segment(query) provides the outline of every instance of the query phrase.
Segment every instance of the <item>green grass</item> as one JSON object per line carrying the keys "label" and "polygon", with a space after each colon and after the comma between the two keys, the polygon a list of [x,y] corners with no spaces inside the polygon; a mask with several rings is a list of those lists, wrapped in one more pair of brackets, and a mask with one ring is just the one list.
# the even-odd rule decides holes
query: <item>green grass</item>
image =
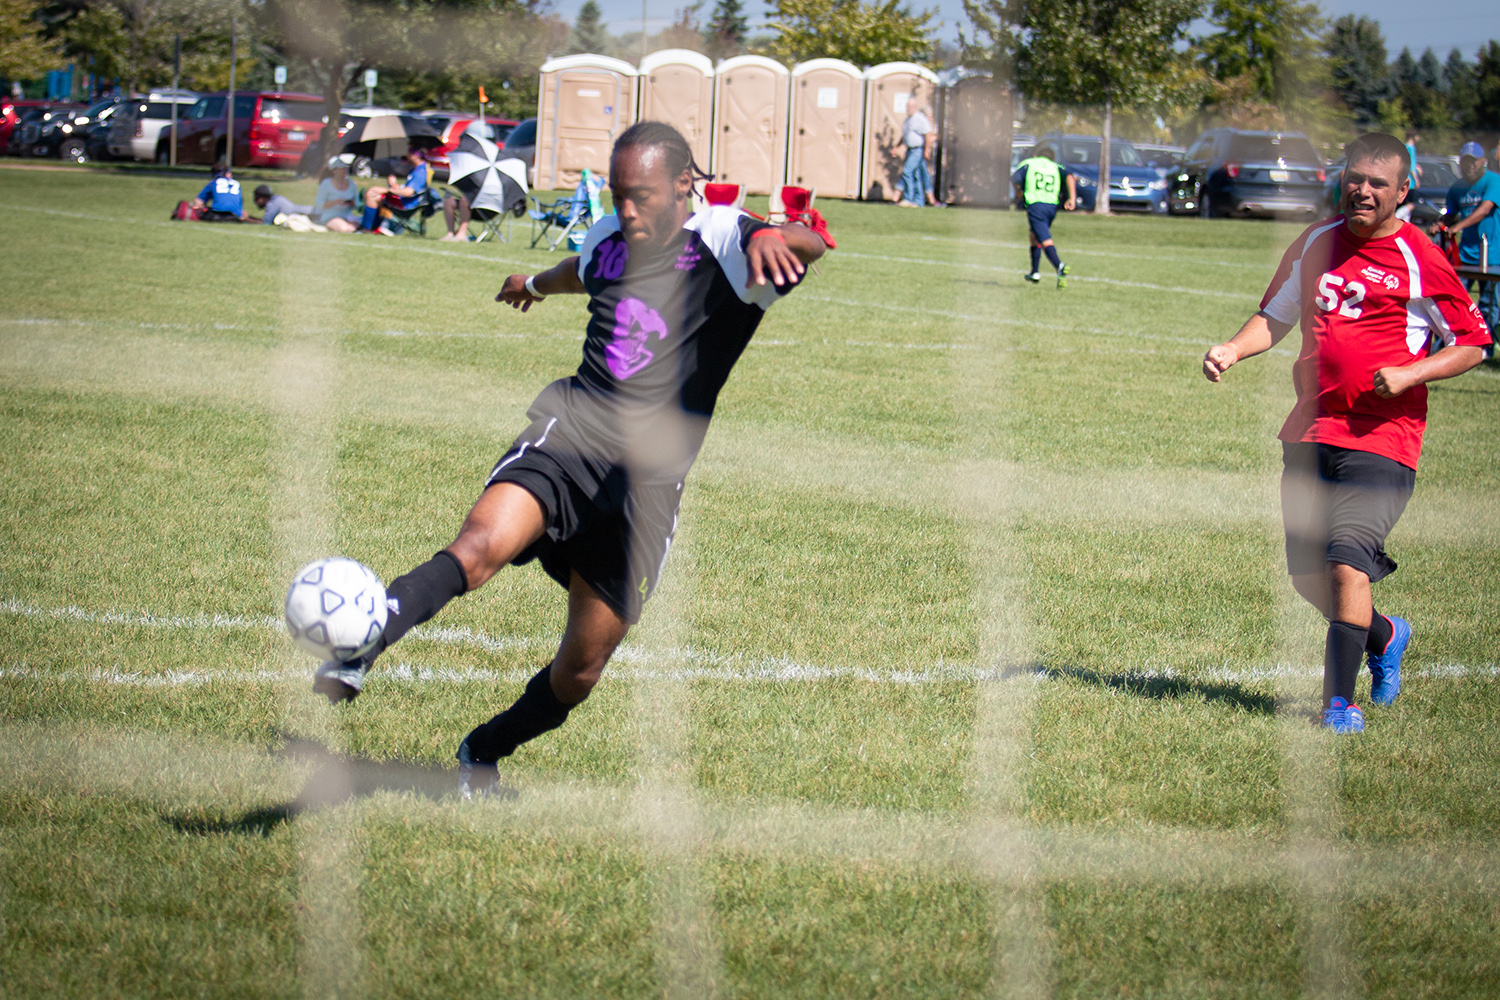
{"label": "green grass", "polygon": [[[589,703],[502,768],[512,797],[464,804],[451,794],[456,740],[511,699],[557,641],[563,593],[535,567],[506,571],[390,652],[357,704],[333,711],[308,692],[308,663],[276,623],[285,580],[305,559],[340,550],[392,578],[447,543],[540,386],[576,367],[584,314],[579,300],[554,300],[522,317],[491,301],[503,277],[559,259],[523,249],[170,223],[166,214],[197,182],[137,173],[0,170],[0,236],[10,250],[0,302],[0,973],[6,995],[169,996],[1276,997],[1328,992],[1398,998],[1497,996],[1500,745],[1500,526],[1499,367],[1436,386],[1418,491],[1389,544],[1402,569],[1376,589],[1378,604],[1415,622],[1405,693],[1352,741],[1309,732],[1323,635],[1282,575],[1275,434],[1291,402],[1288,350],[1243,364],[1219,387],[1197,375],[1200,354],[1248,316],[1295,226],[1222,221],[1065,217],[1056,234],[1076,277],[1066,292],[1023,284],[1025,221],[1012,213],[824,205],[842,248],[769,316],[731,378],[684,499],[682,528],[662,589]],[[305,784],[348,779],[354,796],[319,809],[290,808]],[[343,765],[286,755],[299,740],[326,744]]]}

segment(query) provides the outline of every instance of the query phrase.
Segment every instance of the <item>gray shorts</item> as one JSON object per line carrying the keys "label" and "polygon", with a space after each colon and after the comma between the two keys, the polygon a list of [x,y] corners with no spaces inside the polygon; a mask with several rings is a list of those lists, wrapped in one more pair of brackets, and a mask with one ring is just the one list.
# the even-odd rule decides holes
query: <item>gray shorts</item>
{"label": "gray shorts", "polygon": [[1398,567],[1384,549],[1385,541],[1414,492],[1415,470],[1381,455],[1323,444],[1283,442],[1284,471],[1280,485],[1288,570],[1291,575],[1323,574],[1330,563],[1347,565],[1366,574],[1372,582],[1385,578]]}

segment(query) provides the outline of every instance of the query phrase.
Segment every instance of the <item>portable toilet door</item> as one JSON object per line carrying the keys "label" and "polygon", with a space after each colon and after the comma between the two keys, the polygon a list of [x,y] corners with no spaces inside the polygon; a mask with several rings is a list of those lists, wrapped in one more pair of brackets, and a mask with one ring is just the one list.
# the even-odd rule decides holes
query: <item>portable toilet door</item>
{"label": "portable toilet door", "polygon": [[579,182],[582,170],[588,168],[601,177],[608,177],[610,155],[614,139],[635,121],[637,70],[626,62],[601,55],[583,54],[550,59],[541,68],[534,186],[540,189],[574,190]]}
{"label": "portable toilet door", "polygon": [[687,140],[696,163],[706,171],[710,163],[714,86],[714,66],[703,54],[683,49],[668,49],[650,53],[642,61],[640,67],[639,121],[660,121],[674,126]]}
{"label": "portable toilet door", "polygon": [[788,84],[790,74],[785,66],[769,58],[753,55],[742,55],[720,62],[715,76],[715,136],[711,170],[717,181],[742,185],[748,194],[770,195],[784,185],[787,152]]}
{"label": "portable toilet door", "polygon": [[850,63],[835,59],[817,59],[796,65],[792,72],[791,120],[787,183],[816,190],[820,197],[853,199],[859,197],[863,114],[863,84],[861,72]]}
{"label": "portable toilet door", "polygon": [[945,85],[942,89],[940,199],[950,204],[999,208],[1010,204],[1010,171],[1013,99],[1009,89],[984,72],[960,70],[945,72]]}
{"label": "portable toilet door", "polygon": [[933,128],[937,129],[937,112],[938,76],[927,68],[911,62],[894,62],[872,67],[865,73],[864,165],[860,187],[866,200],[900,201],[902,193],[900,183],[906,152],[903,140],[903,126],[906,118],[908,100],[914,96]]}

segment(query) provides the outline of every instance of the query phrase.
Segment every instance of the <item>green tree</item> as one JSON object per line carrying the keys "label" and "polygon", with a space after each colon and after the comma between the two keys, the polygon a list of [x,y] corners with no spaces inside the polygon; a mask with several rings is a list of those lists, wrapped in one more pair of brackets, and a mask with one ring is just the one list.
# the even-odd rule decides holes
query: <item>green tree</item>
{"label": "green tree", "polygon": [[868,3],[857,0],[776,0],[770,27],[778,33],[771,45],[771,53],[783,62],[792,63],[823,57],[843,59],[856,65],[867,66],[893,61],[925,62],[932,50],[929,25],[936,11],[913,12],[896,0]]}
{"label": "green tree", "polygon": [[1447,87],[1447,94],[1450,113],[1456,126],[1461,129],[1472,127],[1476,109],[1475,68],[1467,62],[1459,49],[1454,47],[1444,65],[1444,76]]}
{"label": "green tree", "polygon": [[570,51],[574,53],[586,53],[603,54],[609,46],[609,34],[602,24],[602,10],[594,0],[585,0],[577,15],[570,44]]}
{"label": "green tree", "polygon": [[1197,0],[1051,0],[1027,5],[1021,24],[1023,38],[1017,52],[1017,79],[1023,93],[1033,98],[1064,103],[1104,106],[1103,143],[1095,211],[1109,211],[1110,148],[1113,110],[1117,107],[1140,108],[1173,103],[1194,86],[1193,74],[1176,47],[1202,9]]}
{"label": "green tree", "polygon": [[1449,128],[1454,126],[1447,98],[1439,89],[1442,76],[1441,67],[1429,48],[1420,60],[1414,59],[1408,48],[1404,48],[1391,68],[1391,76],[1395,89],[1395,103],[1400,107],[1397,113],[1388,113],[1388,124],[1420,129]]}
{"label": "green tree", "polygon": [[40,4],[35,0],[0,0],[0,76],[9,79],[27,79],[37,77],[59,65],[59,52],[42,36],[39,18]]}
{"label": "green tree", "polygon": [[713,59],[721,59],[744,53],[747,49],[749,22],[745,15],[743,0],[717,0],[703,34],[707,54]]}
{"label": "green tree", "polygon": [[1355,119],[1362,123],[1370,123],[1376,119],[1380,102],[1393,96],[1387,61],[1386,46],[1378,22],[1366,16],[1344,15],[1332,21],[1324,40],[1324,52],[1328,60],[1331,84]]}
{"label": "green tree", "polygon": [[1016,57],[1021,41],[1021,24],[1024,12],[1023,0],[964,0],[964,9],[972,30],[972,35],[960,27],[958,35],[963,62],[967,66],[991,70],[995,80],[1009,82],[1014,79]]}
{"label": "green tree", "polygon": [[1332,67],[1323,54],[1324,25],[1315,4],[1296,0],[1213,0],[1209,21],[1218,31],[1197,40],[1198,63],[1214,78],[1219,92],[1214,101],[1222,110],[1234,110],[1237,120],[1277,127],[1293,126],[1315,133],[1345,132],[1348,116],[1330,78]]}
{"label": "green tree", "polygon": [[1500,41],[1491,40],[1480,50],[1474,73],[1474,108],[1468,128],[1490,130],[1500,129]]}

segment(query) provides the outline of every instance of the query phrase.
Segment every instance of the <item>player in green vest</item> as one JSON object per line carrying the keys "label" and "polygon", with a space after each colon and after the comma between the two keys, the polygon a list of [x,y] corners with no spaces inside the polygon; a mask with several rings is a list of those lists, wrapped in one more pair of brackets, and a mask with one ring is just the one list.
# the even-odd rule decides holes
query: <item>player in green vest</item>
{"label": "player in green vest", "polygon": [[1044,251],[1057,273],[1057,288],[1065,288],[1069,267],[1060,260],[1051,235],[1050,226],[1057,212],[1060,194],[1066,184],[1067,195],[1063,208],[1072,211],[1076,204],[1076,176],[1055,161],[1055,152],[1050,146],[1042,145],[1033,150],[1033,155],[1020,163],[1011,180],[1027,212],[1030,238],[1030,270],[1025,279],[1033,283],[1040,283],[1039,267],[1040,257]]}

